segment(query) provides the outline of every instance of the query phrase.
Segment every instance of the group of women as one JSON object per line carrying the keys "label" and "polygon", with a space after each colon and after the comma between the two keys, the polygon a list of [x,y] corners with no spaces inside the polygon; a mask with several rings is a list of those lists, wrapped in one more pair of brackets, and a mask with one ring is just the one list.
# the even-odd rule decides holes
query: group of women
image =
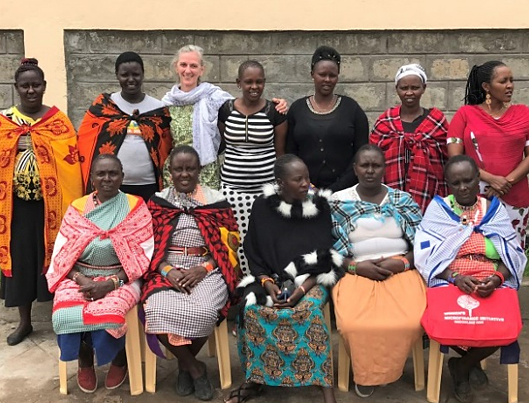
{"label": "group of women", "polygon": [[[449,124],[441,111],[421,107],[420,100],[427,87],[427,75],[419,64],[403,65],[397,72],[394,85],[402,104],[389,109],[378,118],[370,135],[366,114],[354,99],[334,93],[342,65],[339,52],[324,45],[315,51],[311,64],[314,94],[294,102],[289,110],[284,99],[264,100],[265,74],[262,64],[252,59],[241,64],[236,81],[242,96],[236,99],[215,85],[199,81],[205,70],[202,49],[191,44],[180,49],[172,62],[179,81],[160,101],[143,93],[144,62],[135,52],[125,52],[116,59],[115,72],[122,91],[98,96],[85,115],[77,136],[68,118],[56,108],[42,104],[47,82],[35,59],[24,59],[15,74],[15,87],[21,102],[0,114],[0,223],[1,296],[7,305],[19,307],[20,323],[7,342],[15,346],[31,333],[31,302],[54,299],[52,318],[63,360],[79,359],[77,383],[88,394],[98,389],[94,364],[111,363],[104,386],[118,388],[128,375],[124,347],[125,313],[141,300],[149,348],[163,356],[160,343],[179,359],[176,393],[210,401],[214,393],[204,363],[195,358],[219,319],[224,319],[231,304],[239,298],[238,346],[246,382],[227,396],[227,403],[240,403],[260,394],[263,386],[321,386],[325,403],[334,403],[330,332],[322,314],[325,305],[332,295],[337,327],[352,358],[356,394],[368,398],[378,386],[398,380],[412,345],[423,335],[420,320],[426,304],[424,279],[427,286],[453,283],[464,292],[488,296],[499,286],[518,288],[525,264],[525,231],[529,214],[529,108],[510,104],[514,83],[510,68],[498,61],[473,67],[467,82],[465,103]],[[486,376],[476,364],[496,349],[464,349],[464,356],[450,365],[458,400],[471,401],[471,380],[486,384]],[[440,255],[434,241],[450,239],[451,254]],[[417,249],[416,236],[429,239],[428,246]]]}

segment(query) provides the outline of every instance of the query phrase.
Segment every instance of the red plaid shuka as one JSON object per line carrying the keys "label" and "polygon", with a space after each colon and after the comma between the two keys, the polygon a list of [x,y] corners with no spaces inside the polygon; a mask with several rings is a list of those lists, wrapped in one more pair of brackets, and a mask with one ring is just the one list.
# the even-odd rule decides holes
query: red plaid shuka
{"label": "red plaid shuka", "polygon": [[[435,108],[430,109],[428,116],[423,120],[414,133],[405,133],[400,116],[400,105],[389,109],[378,118],[370,136],[370,143],[379,146],[385,154],[386,168],[384,183],[390,187],[405,191],[411,194],[423,213],[433,197],[437,195],[444,197],[449,193],[444,178],[443,168],[447,160],[447,146],[446,141],[448,129],[448,123],[443,113]],[[406,163],[409,165],[406,173]],[[406,161],[408,155],[410,161]]]}
{"label": "red plaid shuka", "polygon": [[222,242],[220,228],[224,227],[229,231],[237,231],[238,227],[230,205],[227,201],[223,201],[190,209],[180,209],[163,199],[153,195],[147,204],[152,216],[154,235],[154,252],[149,270],[144,277],[145,282],[143,286],[141,300],[144,304],[148,297],[154,293],[166,289],[173,289],[172,283],[156,271],[160,263],[165,259],[170,240],[179,215],[184,212],[194,216],[201,234],[212,256],[216,261],[226,283],[230,297],[226,305],[220,313],[224,318],[227,314],[228,309],[235,298],[234,291],[241,277],[240,267],[235,268],[230,261],[228,246]]}

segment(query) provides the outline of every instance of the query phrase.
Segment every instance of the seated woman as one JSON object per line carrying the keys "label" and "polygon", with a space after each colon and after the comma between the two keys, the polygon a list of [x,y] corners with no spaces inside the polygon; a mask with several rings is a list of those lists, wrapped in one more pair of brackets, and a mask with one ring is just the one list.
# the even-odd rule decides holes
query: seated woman
{"label": "seated woman", "polygon": [[140,287],[138,279],[147,271],[153,250],[152,218],[142,198],[125,194],[119,191],[123,178],[122,165],[117,157],[103,153],[94,159],[90,179],[95,192],[72,202],[64,217],[55,244],[50,267],[46,275],[50,292],[55,292],[52,320],[61,352],[61,360],[66,361],[77,359],[79,364],[77,379],[79,387],[83,392],[92,393],[97,389],[97,379],[94,367],[94,349],[99,366],[112,361],[105,383],[107,389],[118,388],[123,382],[127,374],[125,351],[125,314],[140,301]]}
{"label": "seated woman", "polygon": [[355,156],[354,169],[359,181],[357,185],[334,194],[331,206],[336,250],[345,257],[343,267],[349,272],[333,289],[337,327],[351,356],[356,392],[359,397],[369,397],[374,391],[375,386],[394,382],[401,377],[404,365],[413,345],[423,334],[420,321],[426,305],[425,288],[420,274],[413,269],[413,244],[416,229],[421,219],[421,210],[408,193],[385,186],[381,182],[385,172],[385,163],[383,151],[375,145],[363,145]]}
{"label": "seated woman", "polygon": [[335,252],[329,250],[332,246],[330,209],[324,194],[308,195],[310,181],[307,167],[300,158],[286,153],[275,161],[274,172],[277,185],[265,185],[264,194],[255,200],[251,213],[249,227],[244,243],[244,250],[248,259],[251,275],[244,278],[239,286],[244,289],[245,303],[239,324],[238,341],[239,353],[246,382],[231,392],[226,402],[241,403],[260,394],[263,385],[293,387],[316,385],[322,387],[325,403],[334,403],[330,331],[327,327],[323,315],[323,307],[327,302],[329,293],[324,286],[332,286],[343,272],[340,268],[343,259]]}
{"label": "seated woman", "polygon": [[[465,155],[458,155],[450,158],[445,168],[445,178],[453,194],[445,198],[436,197],[429,206],[417,233],[415,251],[415,264],[430,287],[453,284],[466,294],[475,293],[484,298],[489,296],[498,288],[504,286],[518,290],[526,262],[526,258],[517,238],[506,209],[496,197],[490,201],[478,195],[480,178],[479,168],[473,158]],[[478,388],[488,383],[486,375],[481,369],[480,362],[496,351],[498,347],[454,349],[462,354],[461,358],[449,358],[448,365],[454,382],[455,396],[460,402],[468,402],[472,400],[471,383]]]}
{"label": "seated woman", "polygon": [[145,331],[148,336],[149,345],[154,352],[163,357],[157,339],[178,359],[179,371],[176,388],[177,395],[184,396],[194,393],[195,397],[201,400],[211,400],[215,391],[207,378],[206,365],[195,357],[213,331],[219,317],[226,316],[230,298],[240,278],[236,255],[239,241],[236,222],[229,204],[220,192],[199,184],[200,160],[197,151],[188,145],[174,147],[169,157],[169,166],[173,185],[154,195],[148,203],[153,219],[155,238],[155,249],[149,272],[145,277],[142,297],[145,313]]}

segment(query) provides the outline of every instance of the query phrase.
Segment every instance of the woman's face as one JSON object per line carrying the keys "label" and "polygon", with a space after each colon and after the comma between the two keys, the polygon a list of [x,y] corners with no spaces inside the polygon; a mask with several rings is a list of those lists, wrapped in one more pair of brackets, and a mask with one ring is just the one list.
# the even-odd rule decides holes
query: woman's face
{"label": "woman's face", "polygon": [[189,193],[194,191],[199,181],[200,165],[196,155],[189,153],[179,153],[174,155],[170,164],[170,172],[175,189],[181,193]]}
{"label": "woman's face", "polygon": [[483,83],[483,87],[490,95],[492,99],[503,103],[507,103],[511,102],[512,97],[514,88],[514,81],[511,69],[507,66],[501,65],[495,68],[493,73],[492,78],[490,83]]}
{"label": "woman's face", "polygon": [[142,86],[144,77],[144,73],[141,66],[138,62],[133,61],[120,64],[117,71],[116,76],[121,87],[123,93],[129,96],[133,96],[137,95],[142,92]]}
{"label": "woman's face", "polygon": [[42,78],[39,73],[33,70],[29,70],[19,74],[17,82],[14,84],[17,92],[20,98],[22,109],[26,111],[34,111],[38,110],[42,107],[43,97],[46,87],[46,83]]}
{"label": "woman's face", "polygon": [[280,189],[280,194],[283,200],[289,203],[296,201],[304,201],[307,196],[310,183],[310,179],[307,166],[301,161],[295,160],[288,165],[286,172],[283,178],[276,179]]}
{"label": "woman's face", "polygon": [[320,94],[324,96],[333,94],[334,89],[338,81],[339,74],[339,70],[338,66],[335,62],[328,60],[323,60],[316,63],[311,74],[313,79],[315,88],[315,92]]}
{"label": "woman's face", "polygon": [[378,152],[374,150],[366,150],[359,153],[357,161],[354,165],[354,170],[358,179],[359,185],[366,189],[380,188],[385,172],[385,161],[383,156]]}
{"label": "woman's face", "polygon": [[204,74],[204,67],[200,55],[193,51],[191,52],[181,53],[178,60],[175,64],[175,70],[179,78],[180,86],[181,89],[186,92],[191,90],[198,86],[199,78]]}
{"label": "woman's face", "polygon": [[477,195],[479,192],[479,170],[477,173],[468,161],[463,161],[450,165],[446,173],[445,178],[448,185],[457,202],[461,205],[466,206],[470,206],[476,202]]}
{"label": "woman's face", "polygon": [[402,105],[411,108],[420,106],[420,100],[425,91],[426,85],[422,81],[420,77],[413,75],[412,75],[401,78],[396,85],[396,90],[397,94],[401,101]]}
{"label": "woman's face", "polygon": [[257,102],[261,97],[265,87],[265,80],[264,73],[261,68],[251,66],[246,68],[243,72],[242,76],[236,80],[242,91],[242,95],[245,100],[251,103]]}
{"label": "woman's face", "polygon": [[109,158],[104,158],[96,161],[92,168],[91,175],[91,179],[92,185],[98,194],[98,198],[102,201],[108,200],[117,195],[122,184],[124,176],[122,169],[119,163],[113,159]]}

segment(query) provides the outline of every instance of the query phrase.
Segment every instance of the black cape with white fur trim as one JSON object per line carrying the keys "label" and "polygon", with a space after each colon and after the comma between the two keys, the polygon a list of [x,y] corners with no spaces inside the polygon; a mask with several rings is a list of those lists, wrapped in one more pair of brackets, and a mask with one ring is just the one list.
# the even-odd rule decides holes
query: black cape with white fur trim
{"label": "black cape with white fur trim", "polygon": [[331,250],[333,243],[330,209],[327,201],[331,193],[327,191],[317,193],[302,203],[287,204],[280,199],[272,186],[268,185],[263,189],[264,194],[255,201],[251,213],[248,232],[244,242],[244,251],[249,263],[251,275],[244,278],[238,287],[241,294],[247,298],[243,303],[266,305],[270,303],[266,293],[256,278],[262,275],[278,278],[280,282],[289,279],[295,279],[297,284],[301,284],[308,275],[314,275],[320,284],[331,287],[344,273],[340,267],[341,257]]}

